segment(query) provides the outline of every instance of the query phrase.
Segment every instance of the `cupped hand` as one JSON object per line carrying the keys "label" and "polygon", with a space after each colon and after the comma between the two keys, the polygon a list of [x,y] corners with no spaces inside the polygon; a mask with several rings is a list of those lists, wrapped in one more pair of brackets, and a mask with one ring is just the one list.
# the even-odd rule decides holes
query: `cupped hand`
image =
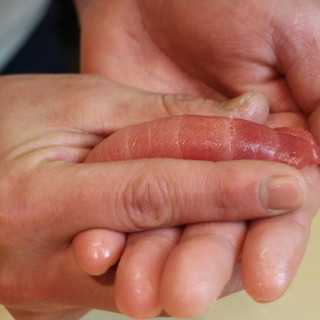
{"label": "cupped hand", "polygon": [[[310,122],[312,133],[320,140],[317,112],[320,91],[318,50],[320,42],[318,28],[320,9],[319,3],[313,0],[307,1],[295,0],[283,2],[272,0],[261,3],[250,0],[228,1],[166,1],[162,0],[150,1],[90,1],[78,1],[82,28],[82,71],[92,73],[100,73],[120,82],[159,92],[184,93],[224,100],[252,89],[264,92],[269,98],[272,113],[269,118],[268,124],[272,126],[307,126],[303,121],[304,117],[313,112]],[[319,174],[317,168],[307,168],[303,170],[308,176],[309,183],[314,185],[313,203],[309,208],[284,217],[258,221],[251,224],[243,251],[242,270],[245,287],[254,298],[260,301],[268,301],[281,295],[294,275],[300,261],[308,238],[310,223],[318,205]]]}
{"label": "cupped hand", "polygon": [[225,99],[253,89],[264,93],[269,97],[272,112],[287,111],[296,111],[300,108],[309,113],[318,103],[320,90],[318,49],[320,45],[319,27],[320,5],[317,0],[291,0],[284,2],[269,0],[262,3],[251,0],[226,0],[183,1],[175,0],[168,2],[164,0],[149,1],[145,0],[113,0],[106,2],[99,0],[78,0],[82,31],[82,68],[84,72],[102,73],[119,82],[161,92],[184,93],[207,97]]}
{"label": "cupped hand", "polygon": [[[159,95],[119,85],[99,76],[66,75],[62,76],[42,75],[0,77],[0,140],[0,187],[2,191],[0,197],[1,220],[0,245],[2,258],[0,264],[0,300],[17,319],[75,319],[87,308],[93,308],[117,311],[114,301],[114,269],[99,277],[92,277],[82,271],[76,262],[72,249],[72,240],[78,234],[87,230],[99,228],[122,232],[135,232],[150,229],[224,219],[227,203],[221,201],[220,193],[226,200],[239,199],[239,188],[245,189],[251,200],[248,204],[243,198],[244,210],[232,210],[227,214],[230,221],[264,217],[276,214],[267,209],[259,197],[259,191],[264,182],[275,176],[287,176],[297,181],[297,193],[304,196],[297,205],[304,209],[306,203],[313,203],[312,196],[309,200],[308,182],[299,171],[286,166],[253,162],[249,169],[245,163],[231,164],[168,159],[157,159],[102,163],[82,163],[92,149],[112,132],[129,125],[163,117],[188,113],[214,114],[222,106],[210,100],[185,98],[181,96]],[[241,179],[238,187],[226,179],[231,173]],[[252,104],[254,110],[258,105]]]}

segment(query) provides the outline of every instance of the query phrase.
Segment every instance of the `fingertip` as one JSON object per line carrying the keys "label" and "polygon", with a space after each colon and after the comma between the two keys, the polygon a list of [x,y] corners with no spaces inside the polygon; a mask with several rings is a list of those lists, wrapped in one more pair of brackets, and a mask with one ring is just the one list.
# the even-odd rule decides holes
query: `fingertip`
{"label": "fingertip", "polygon": [[119,259],[123,251],[125,244],[125,234],[103,229],[92,229],[80,233],[73,239],[72,248],[77,262],[81,269],[90,275],[94,276],[98,276],[106,273],[110,267],[114,265]]}
{"label": "fingertip", "polygon": [[181,242],[171,254],[167,261],[162,277],[162,281],[160,291],[160,299],[165,311],[172,316],[180,318],[192,318],[200,315],[206,312],[211,305],[216,301],[223,291],[224,287],[231,277],[242,243],[245,228],[243,224],[233,223],[213,223],[193,225],[187,228]]}
{"label": "fingertip", "polygon": [[115,287],[115,297],[117,305],[121,313],[133,318],[140,319],[144,319],[157,317],[163,311],[159,299],[159,286],[163,267],[169,254],[179,240],[181,231],[175,228],[164,229],[152,230],[129,234],[127,244],[124,253],[118,266]]}
{"label": "fingertip", "polygon": [[223,110],[229,113],[229,115],[235,118],[239,118],[258,123],[264,124],[268,118],[269,112],[269,103],[268,99],[264,94],[257,91],[250,91],[225,102],[222,105]]}
{"label": "fingertip", "polygon": [[288,219],[282,219],[279,217],[278,221],[262,220],[255,223],[250,227],[243,250],[242,259],[242,276],[244,288],[253,299],[259,302],[270,302],[276,300],[282,296],[289,287],[297,271],[305,250],[308,238],[305,229],[295,222]]}

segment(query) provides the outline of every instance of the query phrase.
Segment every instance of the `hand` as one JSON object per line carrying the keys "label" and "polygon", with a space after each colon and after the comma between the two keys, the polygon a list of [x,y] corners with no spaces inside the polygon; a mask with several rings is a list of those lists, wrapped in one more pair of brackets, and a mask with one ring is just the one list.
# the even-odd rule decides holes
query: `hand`
{"label": "hand", "polygon": [[[117,275],[121,280],[117,282],[117,299],[122,311],[139,318],[156,316],[162,306],[171,314],[182,317],[195,316],[202,312],[216,299],[228,280],[239,257],[242,241],[238,238],[238,244],[227,248],[220,243],[224,238],[226,246],[232,239],[236,242],[238,224],[223,223],[212,223],[204,225],[189,226],[183,234],[181,242],[177,244],[177,235],[171,230],[162,230],[140,233],[137,242],[137,235],[131,235],[121,260]],[[277,156],[286,161],[294,160],[295,165],[300,163],[299,158],[311,155],[310,160],[316,155],[319,163],[320,147],[313,149],[314,144],[310,141],[311,150],[303,146],[303,140],[298,142],[300,130],[275,130],[249,122],[218,117],[207,117],[191,115],[161,119],[128,127],[118,131],[97,145],[85,161],[96,162],[127,160],[142,158],[182,158],[214,161],[229,160],[231,154],[236,160],[238,155],[242,159],[249,157],[277,161]],[[85,271],[94,274],[99,261],[102,266],[106,258],[101,253],[110,251],[116,242],[108,236],[108,231],[98,230],[91,230],[77,236],[74,243],[76,254]],[[171,241],[174,248],[167,259],[164,255],[162,241],[165,236],[166,243]],[[298,255],[294,253],[287,256],[296,259]],[[159,272],[158,278],[154,279],[155,269]],[[294,159],[289,158],[293,149],[295,155]],[[128,269],[135,270],[139,278],[133,272],[129,273]],[[153,246],[152,250],[147,250],[151,242]],[[271,246],[267,250],[277,250]],[[93,253],[88,258],[88,251]],[[157,291],[161,292],[160,298]],[[192,308],[187,307],[192,303]],[[271,154],[275,158],[269,158]]]}
{"label": "hand", "polygon": [[[209,291],[206,295],[204,291],[195,290],[194,285],[189,299],[193,298],[192,313],[202,312],[213,299],[219,295],[225,284],[229,279],[232,271],[238,259],[246,228],[244,223],[230,223],[218,224],[208,223],[201,228],[195,227],[187,228],[182,241],[178,245],[176,252],[183,252],[182,256],[169,267],[165,262],[173,246],[175,247],[180,238],[181,230],[164,229],[131,234],[128,239],[128,243],[117,271],[116,298],[121,311],[133,317],[150,317],[157,316],[163,307],[170,301],[180,313],[187,310],[179,306],[180,299],[172,294],[173,290],[171,283],[175,283],[175,292],[179,294],[179,289],[189,287],[185,283],[187,278],[192,283],[197,282],[200,287],[206,286]],[[115,238],[117,234],[112,231],[102,230],[87,230],[77,235],[73,242],[73,249],[80,266],[88,273],[94,275],[102,275],[121,256],[122,249]],[[98,145],[87,157],[86,161],[95,162],[111,161],[125,159],[133,159],[144,156],[139,155],[139,147],[142,142],[144,153],[151,154],[157,157],[158,144],[153,151],[144,140],[149,122],[136,127],[137,131],[129,133],[127,128],[118,131]],[[267,114],[267,105],[263,95],[250,93],[224,105],[224,109],[232,111],[232,117],[249,117],[253,120],[263,122]],[[166,122],[159,122],[158,128],[149,126],[149,130],[154,129],[147,136],[159,136],[164,153],[163,157],[171,157],[175,149],[168,145],[175,144],[176,131],[165,124],[169,121],[175,127],[179,127],[172,122],[181,123],[177,117],[163,119]],[[180,264],[188,257],[193,261],[209,262],[207,268],[202,267],[200,272],[195,268],[184,268],[179,272]],[[197,248],[197,255],[203,250],[201,259],[196,259],[194,254],[190,255],[187,243],[189,237],[193,237],[193,246]],[[202,138],[190,131],[190,136],[184,139],[191,141]],[[220,108],[215,110],[216,115],[231,116]],[[184,281],[180,284],[173,280],[177,273]],[[170,281],[162,280],[163,268]],[[228,242],[234,239],[235,246],[229,247]],[[208,266],[218,260],[219,262],[214,268]],[[160,288],[162,288],[162,300],[158,300]],[[198,152],[194,159],[203,155]],[[177,310],[169,310],[175,314]],[[135,273],[141,274],[136,278]],[[196,271],[195,275],[189,271]],[[231,289],[238,290],[238,286]],[[197,296],[198,303],[194,302]],[[205,129],[201,126],[203,134]]]}
{"label": "hand", "polygon": [[[203,311],[219,294],[228,280],[239,257],[242,242],[239,237],[239,223],[209,223],[204,225],[189,226],[183,234],[181,242],[177,243],[178,230],[160,230],[131,235],[120,264],[117,274],[117,299],[122,311],[139,318],[156,316],[163,305],[170,314],[189,317]],[[128,160],[153,157],[198,159],[213,161],[230,160],[229,156],[245,158],[249,156],[253,158],[269,159],[270,155],[281,156],[279,160],[291,161],[290,154],[294,150],[294,163],[299,165],[299,158],[310,154],[309,161],[317,154],[317,163],[319,162],[320,147],[314,149],[314,144],[310,143],[311,150],[303,146],[303,140],[298,141],[300,131],[290,129],[276,131],[263,126],[244,121],[218,117],[207,117],[191,115],[161,119],[128,127],[118,131],[98,144],[88,156],[86,161],[97,162]],[[111,258],[102,253],[110,251],[116,243],[105,230],[91,230],[78,235],[74,242],[76,255],[88,273],[94,274],[98,263],[102,264]],[[167,259],[164,250],[164,244],[172,243],[174,248]],[[287,257],[298,258],[293,251]],[[281,202],[280,188],[276,192]],[[278,250],[270,245],[268,250]],[[219,140],[219,151],[215,144]],[[88,251],[93,254],[88,257]],[[158,291],[161,292],[159,301]],[[232,246],[225,246],[231,242]],[[192,301],[192,308],[188,307]],[[273,146],[269,144],[273,140]],[[254,260],[250,263],[254,266]],[[228,219],[227,214],[224,219]]]}
{"label": "hand", "polygon": [[[263,182],[274,176],[287,176],[297,180],[296,189],[306,196],[300,202],[301,210],[306,210],[305,203],[313,204],[313,193],[308,191],[308,181],[303,178],[300,172],[287,166],[254,162],[250,168],[242,162],[231,168],[229,164],[166,159],[86,164],[82,163],[92,148],[114,131],[129,125],[171,115],[191,113],[211,114],[217,104],[208,100],[193,100],[167,95],[158,95],[119,85],[99,76],[13,76],[0,78],[0,135],[1,139],[0,150],[0,210],[1,214],[0,237],[1,258],[0,267],[0,300],[17,319],[75,319],[87,308],[93,308],[117,311],[114,301],[114,269],[97,279],[87,275],[77,265],[71,247],[72,239],[78,234],[90,229],[101,228],[122,232],[132,232],[204,221],[215,221],[223,216],[225,203],[221,203],[219,194],[224,195],[225,199],[238,199],[238,190],[231,181],[224,179],[232,172],[241,179],[241,187],[246,189],[251,201],[243,206],[243,211],[232,210],[229,214],[230,221],[271,216],[270,212],[261,205],[257,192]],[[164,195],[167,201],[158,201]]]}
{"label": "hand", "polygon": [[80,17],[82,26],[82,68],[84,72],[92,72],[103,73],[120,82],[160,92],[187,93],[204,97],[226,99],[253,89],[264,93],[268,96],[273,112],[286,111],[297,111],[299,107],[306,112],[312,111],[319,99],[319,75],[318,50],[319,44],[318,22],[320,14],[320,3],[316,0],[292,0],[284,2],[269,0],[263,3],[250,0],[205,0],[200,2],[175,0],[168,2],[164,0],[149,1],[145,0],[100,1],[78,0]]}
{"label": "hand", "polygon": [[[266,93],[271,103],[270,125],[300,125],[303,111],[307,116],[317,104],[319,91],[317,49],[319,41],[316,35],[317,22],[319,18],[319,4],[315,1],[293,1],[287,2],[269,1],[257,4],[253,1],[214,1],[189,2],[169,1],[109,1],[108,3],[98,0],[89,2],[84,0],[79,2],[79,10],[82,26],[82,70],[106,75],[115,80],[155,91],[185,93],[224,100],[251,89],[255,89]],[[242,259],[244,284],[246,288],[252,296],[261,301],[268,301],[281,295],[293,276],[299,263],[299,259],[290,260],[282,251],[289,250],[288,243],[273,252],[269,250],[267,255],[259,255],[272,243],[282,243],[286,233],[289,238],[301,224],[301,242],[296,244],[292,243],[292,253],[296,249],[301,258],[309,232],[309,226],[318,203],[316,200],[312,209],[279,219],[255,222],[250,228]],[[254,271],[246,261],[246,257],[255,257]],[[313,184],[317,184],[318,174],[317,169],[307,168],[316,172]],[[317,136],[318,129],[315,125],[312,132]],[[276,276],[278,267],[283,278]],[[259,232],[254,231],[259,224]],[[283,228],[282,235],[277,231]],[[249,240],[257,237],[255,242]]]}

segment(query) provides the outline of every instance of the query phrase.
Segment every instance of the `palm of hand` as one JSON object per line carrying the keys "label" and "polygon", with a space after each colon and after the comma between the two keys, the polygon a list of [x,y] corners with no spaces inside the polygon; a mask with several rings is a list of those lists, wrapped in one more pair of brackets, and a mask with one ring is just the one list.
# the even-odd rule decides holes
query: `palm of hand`
{"label": "palm of hand", "polygon": [[[319,42],[314,36],[317,30],[317,23],[320,12],[319,2],[312,0],[308,1],[294,0],[283,2],[272,0],[262,3],[251,0],[225,1],[220,0],[213,3],[209,0],[199,2],[155,1],[135,0],[106,3],[95,1],[90,9],[83,13],[83,71],[101,72],[120,82],[156,91],[194,94],[204,97],[227,99],[252,89],[264,92],[270,100],[272,111],[296,111],[299,105],[304,111],[310,111],[318,97],[315,97],[316,89],[309,86],[317,76],[317,72],[310,63],[316,59]],[[106,17],[101,24],[96,24],[93,18],[98,12]]]}

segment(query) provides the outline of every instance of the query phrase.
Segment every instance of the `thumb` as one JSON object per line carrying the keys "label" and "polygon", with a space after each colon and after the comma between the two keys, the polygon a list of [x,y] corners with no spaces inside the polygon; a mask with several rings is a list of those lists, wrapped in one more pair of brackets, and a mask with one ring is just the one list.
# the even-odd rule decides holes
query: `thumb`
{"label": "thumb", "polygon": [[[264,124],[269,114],[269,103],[265,95],[258,92],[252,91],[248,92],[233,99],[223,102],[196,97],[183,95],[165,94],[156,94],[134,88],[126,87],[112,82],[112,86],[118,86],[117,90],[113,90],[111,94],[116,96],[110,96],[106,99],[98,99],[105,102],[101,104],[91,103],[94,112],[89,108],[80,111],[82,115],[81,120],[81,124],[86,131],[107,135],[124,127],[170,116],[190,114],[213,116],[219,116],[231,118],[239,118],[259,123]],[[76,114],[70,118],[74,119],[79,119],[79,110],[75,109]],[[106,108],[105,101],[108,101],[108,108]]]}

